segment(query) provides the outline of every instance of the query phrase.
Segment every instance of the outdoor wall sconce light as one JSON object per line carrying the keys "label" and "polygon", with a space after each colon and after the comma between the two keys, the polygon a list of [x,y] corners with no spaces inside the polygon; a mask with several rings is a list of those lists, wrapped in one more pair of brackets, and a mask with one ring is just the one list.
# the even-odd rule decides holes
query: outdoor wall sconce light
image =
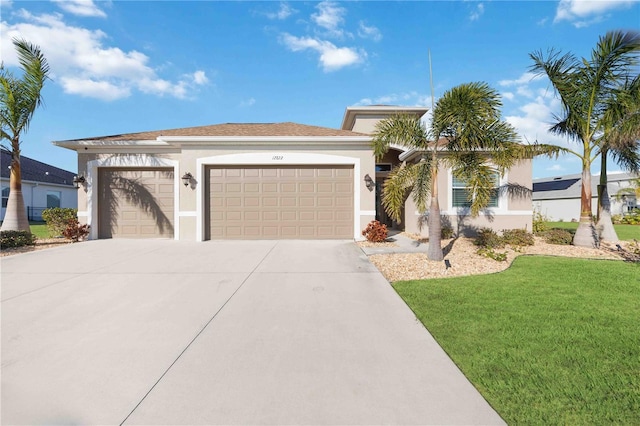
{"label": "outdoor wall sconce light", "polygon": [[188,186],[193,178],[193,175],[189,172],[188,172],[184,174],[181,179],[185,187]]}
{"label": "outdoor wall sconce light", "polygon": [[73,180],[73,184],[75,189],[79,189],[80,186],[85,184],[86,180],[84,176],[80,175],[81,176],[74,176]]}
{"label": "outdoor wall sconce light", "polygon": [[364,177],[365,184],[367,188],[371,191],[375,188],[375,183],[368,173]]}

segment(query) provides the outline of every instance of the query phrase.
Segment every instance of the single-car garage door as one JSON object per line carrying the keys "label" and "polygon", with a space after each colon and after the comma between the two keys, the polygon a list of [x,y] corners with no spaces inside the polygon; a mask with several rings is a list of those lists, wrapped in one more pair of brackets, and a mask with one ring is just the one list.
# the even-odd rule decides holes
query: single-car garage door
{"label": "single-car garage door", "polygon": [[173,169],[144,169],[100,168],[98,176],[98,183],[99,191],[98,198],[99,208],[98,219],[99,225],[98,234],[99,238],[169,238],[174,236],[174,182]]}
{"label": "single-car garage door", "polygon": [[335,165],[317,166],[213,166],[208,169],[208,238],[213,239],[352,239],[354,215],[353,176],[353,166],[341,166]]}

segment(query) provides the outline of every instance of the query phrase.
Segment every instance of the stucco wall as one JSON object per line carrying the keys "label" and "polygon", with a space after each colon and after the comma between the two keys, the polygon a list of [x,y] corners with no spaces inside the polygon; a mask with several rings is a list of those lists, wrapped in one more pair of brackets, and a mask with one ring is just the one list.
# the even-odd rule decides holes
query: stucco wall
{"label": "stucco wall", "polygon": [[[219,147],[205,145],[184,147],[180,153],[136,154],[129,156],[125,154],[102,154],[95,152],[80,153],[78,157],[78,172],[88,178],[86,185],[78,191],[79,215],[83,223],[97,223],[97,203],[92,192],[97,178],[96,163],[104,167],[147,167],[154,164],[154,159],[163,159],[164,164],[171,162],[175,163],[175,177],[177,184],[176,239],[197,240],[203,239],[205,192],[206,188],[205,169],[209,164],[260,164],[273,166],[299,164],[352,164],[354,168],[354,216],[354,238],[361,238],[360,233],[367,223],[375,218],[375,192],[369,191],[364,184],[364,174],[375,176],[375,161],[368,145],[362,144],[361,147],[341,149],[334,147],[325,150],[323,146],[304,148],[289,146],[255,146],[240,148],[227,146]],[[180,180],[181,176],[189,171],[194,177],[194,185],[185,187]]]}
{"label": "stucco wall", "polygon": [[[499,207],[487,209],[476,217],[471,217],[467,209],[452,207],[452,176],[450,170],[441,166],[438,176],[439,202],[444,225],[447,224],[451,225],[455,232],[467,235],[473,235],[479,228],[488,227],[498,231],[517,228],[532,230],[532,207],[531,194],[510,195],[504,192],[500,197]],[[407,232],[419,234],[426,236],[428,232],[424,212],[418,211],[410,195],[405,205],[405,228]],[[501,180],[501,185],[515,184],[531,190],[532,186],[531,171],[532,163],[529,159],[519,163],[511,169],[507,173]]]}

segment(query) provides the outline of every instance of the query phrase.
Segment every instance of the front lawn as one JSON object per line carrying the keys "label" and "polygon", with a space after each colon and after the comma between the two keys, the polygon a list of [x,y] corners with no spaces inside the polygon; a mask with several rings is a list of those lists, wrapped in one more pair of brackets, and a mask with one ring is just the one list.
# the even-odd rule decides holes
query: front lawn
{"label": "front lawn", "polygon": [[640,424],[640,265],[615,261],[523,256],[516,259],[510,269],[498,274],[442,279],[396,282],[394,287],[453,360],[508,424]]}
{"label": "front lawn", "polygon": [[30,229],[32,234],[36,235],[37,238],[45,239],[50,238],[50,234],[45,222],[30,222]]}
{"label": "front lawn", "polygon": [[[619,239],[625,241],[640,240],[640,225],[614,224],[614,229],[615,229]],[[566,229],[571,231],[575,231],[578,226],[578,222],[545,222],[549,228],[557,228]]]}

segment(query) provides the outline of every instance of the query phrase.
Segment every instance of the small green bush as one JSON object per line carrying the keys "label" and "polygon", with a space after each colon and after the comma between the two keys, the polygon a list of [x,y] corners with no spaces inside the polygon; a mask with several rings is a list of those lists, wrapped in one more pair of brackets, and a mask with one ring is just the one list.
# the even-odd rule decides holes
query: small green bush
{"label": "small green bush", "polygon": [[35,245],[36,241],[36,236],[27,231],[0,231],[0,248],[4,249],[7,248],[20,247],[28,245]]}
{"label": "small green bush", "polygon": [[367,240],[371,242],[383,242],[387,239],[388,231],[386,225],[382,224],[379,221],[375,220],[369,223],[366,228],[362,231],[362,235],[366,237]]}
{"label": "small green bush", "polygon": [[532,229],[534,234],[538,234],[543,232],[548,229],[547,223],[549,220],[548,216],[543,215],[539,209],[535,209],[533,214],[533,218]]}
{"label": "small green bush", "polygon": [[553,228],[548,230],[541,234],[545,241],[550,244],[563,245],[571,245],[573,240],[573,234],[567,230],[558,228]]}
{"label": "small green bush", "polygon": [[534,245],[534,238],[533,234],[529,233],[524,229],[510,229],[506,230],[503,230],[503,234],[502,239],[505,244],[516,246],[530,246]]}
{"label": "small green bush", "polygon": [[503,248],[505,244],[502,238],[493,230],[489,228],[483,228],[478,231],[478,234],[474,242],[474,244],[483,248],[493,249],[496,248]]}
{"label": "small green bush", "polygon": [[485,248],[487,247],[478,249],[477,254],[478,254],[482,256],[490,258],[497,261],[505,261],[507,260],[507,256],[506,252],[498,252],[494,250],[491,248]]}
{"label": "small green bush", "polygon": [[72,208],[50,208],[44,210],[42,213],[42,217],[45,221],[52,236],[58,236],[63,235],[63,233],[67,227],[68,221],[77,217],[77,210]]}
{"label": "small green bush", "polygon": [[640,225],[640,211],[637,210],[625,215],[618,215],[611,217],[614,224]]}
{"label": "small green bush", "polygon": [[443,225],[441,231],[441,238],[444,239],[450,239],[454,237],[454,231],[452,227],[451,226]]}

